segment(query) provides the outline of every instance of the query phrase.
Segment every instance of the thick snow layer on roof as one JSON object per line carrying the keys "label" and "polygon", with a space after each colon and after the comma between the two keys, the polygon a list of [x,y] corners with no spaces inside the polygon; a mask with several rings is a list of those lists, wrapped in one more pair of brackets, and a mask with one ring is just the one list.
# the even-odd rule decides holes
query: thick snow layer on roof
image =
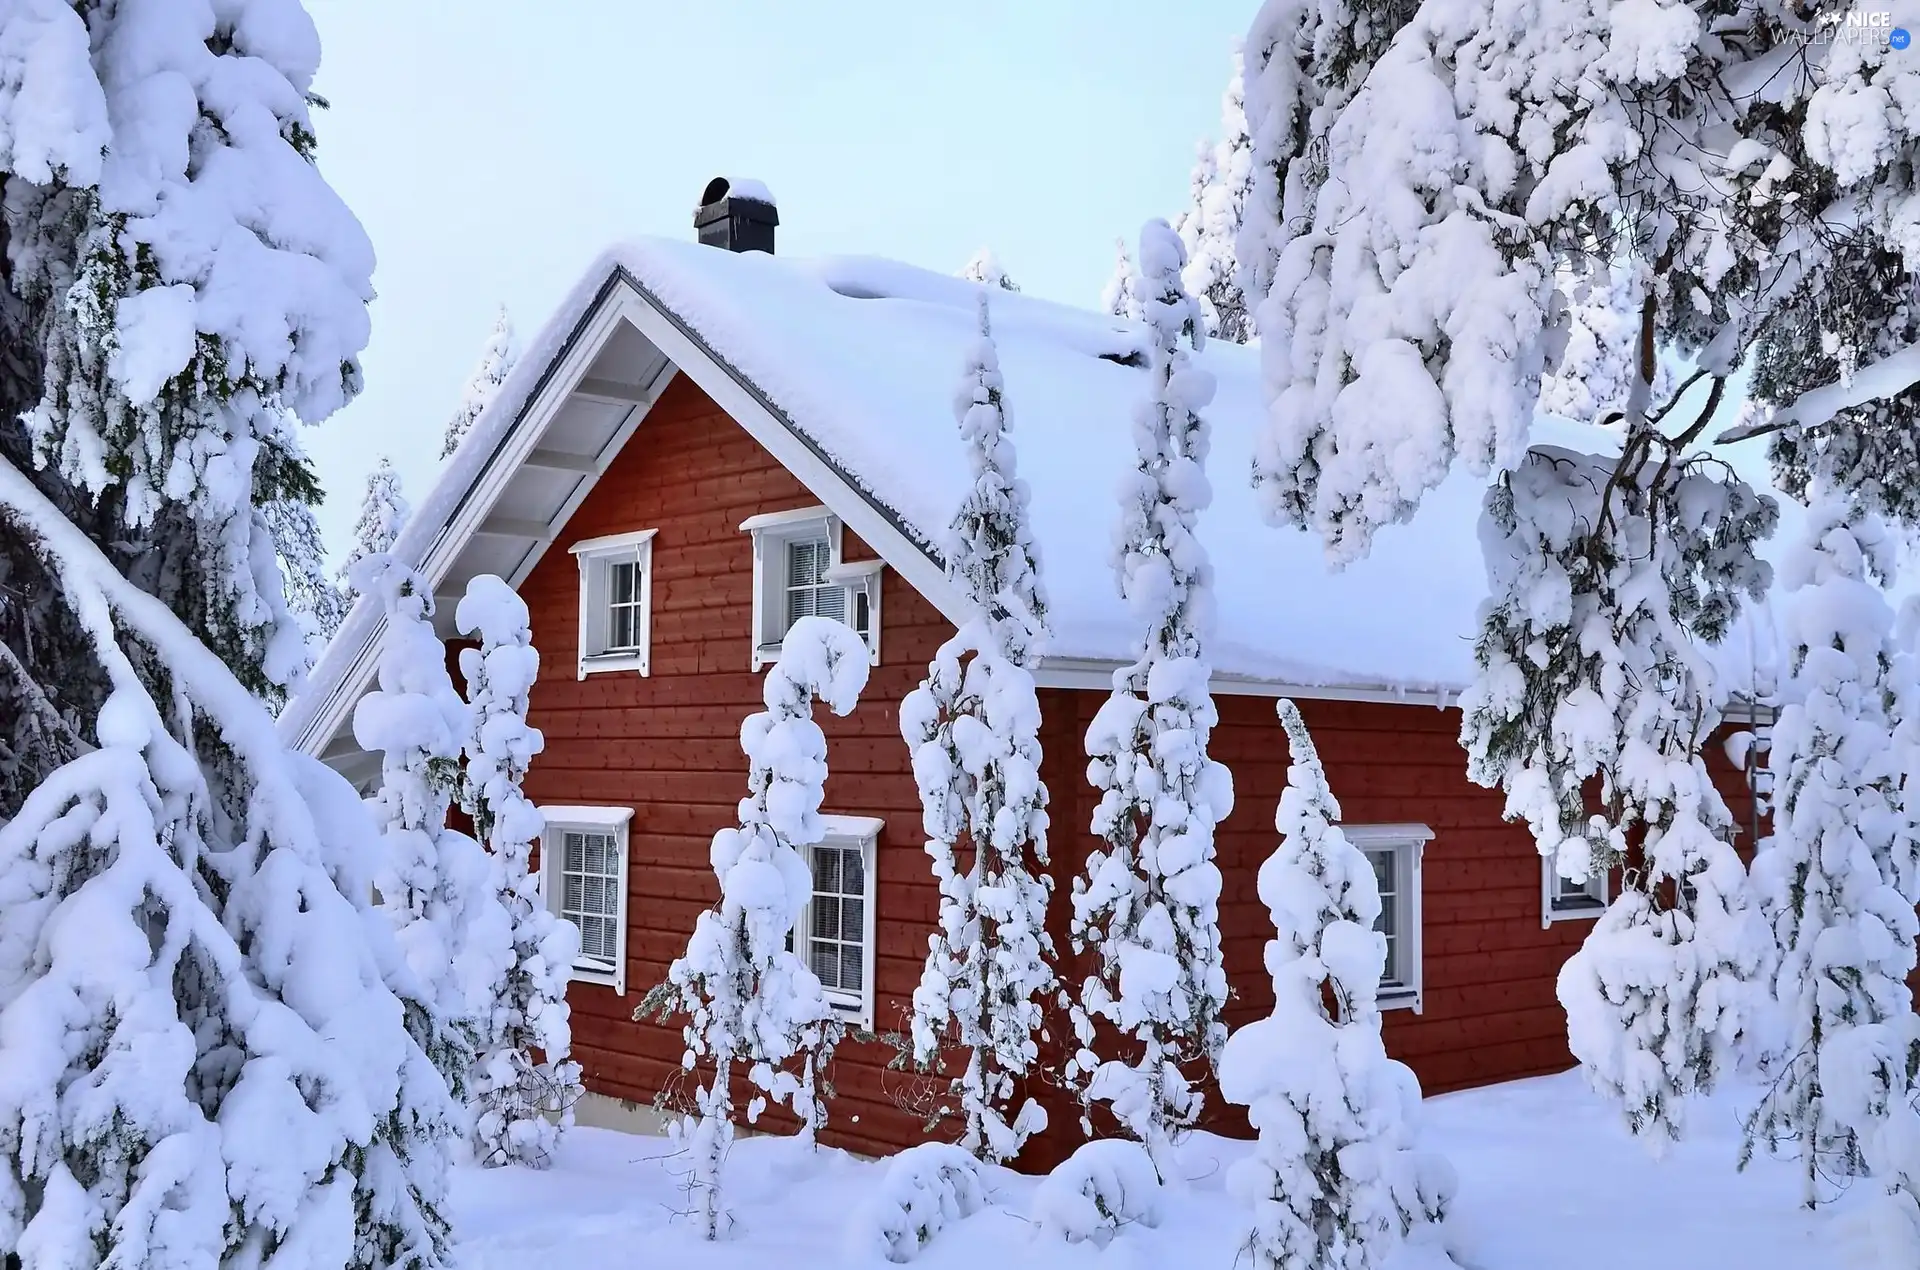
{"label": "thick snow layer on roof", "polygon": [[[393,549],[402,560],[419,561],[599,292],[622,271],[672,313],[773,404],[850,478],[924,542],[938,548],[969,477],[949,397],[974,329],[979,283],[886,260],[854,257],[794,259],[644,238],[616,247],[599,259],[532,343]],[[1256,350],[1212,340],[1197,358],[1219,383],[1211,407],[1213,504],[1199,519],[1217,574],[1218,620],[1212,644],[1215,671],[1302,687],[1452,693],[1471,681],[1477,608],[1487,590],[1476,526],[1485,482],[1461,469],[1428,496],[1411,524],[1382,531],[1367,559],[1331,572],[1315,537],[1262,522],[1248,476],[1262,417]],[[1117,483],[1132,460],[1129,413],[1146,386],[1140,323],[995,289],[990,306],[1021,475],[1028,483],[1055,633],[1045,653],[1055,658],[1131,659],[1137,632],[1120,598],[1108,555]],[[359,604],[315,671],[310,690],[289,706],[283,725],[297,730],[378,619]],[[1772,644],[1765,616],[1734,634],[1718,655],[1736,689],[1748,686]],[[1615,445],[1610,434],[1592,427],[1543,418],[1534,440],[1594,453]],[[1743,475],[1765,487],[1764,455],[1751,445],[1729,454]],[[1777,543],[1793,533],[1795,508],[1787,506]]]}

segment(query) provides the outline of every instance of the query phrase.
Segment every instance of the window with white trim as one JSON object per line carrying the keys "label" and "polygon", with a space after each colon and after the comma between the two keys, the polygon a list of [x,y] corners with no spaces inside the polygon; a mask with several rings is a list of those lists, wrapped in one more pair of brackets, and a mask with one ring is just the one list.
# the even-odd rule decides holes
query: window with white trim
{"label": "window with white trim", "polygon": [[1610,900],[1607,874],[1599,871],[1592,872],[1584,882],[1573,882],[1560,875],[1553,860],[1542,858],[1542,923],[1543,929],[1557,921],[1594,919],[1604,912]]}
{"label": "window with white trim", "polygon": [[842,524],[822,506],[752,516],[739,527],[753,536],[753,631],[752,668],[756,670],[777,660],[786,632],[803,616],[821,616],[845,623],[854,629],[868,646],[872,664],[879,664],[881,570],[881,561],[844,562],[841,556]]}
{"label": "window with white trim", "polygon": [[1422,948],[1422,859],[1424,846],[1434,835],[1424,824],[1342,825],[1348,840],[1365,854],[1374,868],[1382,906],[1376,927],[1387,939],[1387,956],[1379,991],[1380,1008],[1411,1008],[1417,1013],[1423,1009]]}
{"label": "window with white trim", "polygon": [[605,671],[636,671],[644,676],[649,672],[652,541],[657,531],[652,529],[579,541],[569,549],[579,562],[580,580],[578,678]]}
{"label": "window with white trim", "polygon": [[628,826],[634,811],[627,807],[552,806],[540,808],[544,823],[541,839],[541,886],[548,908],[557,916],[574,924],[580,935],[580,948],[571,972],[573,980],[611,986],[619,996],[626,993]]}
{"label": "window with white trim", "polygon": [[827,1000],[844,1019],[858,1026],[871,1027],[874,1019],[875,883],[875,847],[883,822],[872,817],[822,816],[826,831],[822,841],[803,849],[812,874],[812,892],[792,934],[792,947],[821,981]]}

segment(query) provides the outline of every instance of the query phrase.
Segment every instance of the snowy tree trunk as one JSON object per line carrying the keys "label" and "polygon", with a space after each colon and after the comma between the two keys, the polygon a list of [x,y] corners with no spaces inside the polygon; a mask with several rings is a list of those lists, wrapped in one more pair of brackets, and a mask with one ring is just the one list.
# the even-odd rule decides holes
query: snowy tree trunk
{"label": "snowy tree trunk", "polygon": [[[1903,787],[1914,779],[1911,750],[1890,743],[1898,716],[1920,700],[1912,650],[1895,639],[1894,615],[1873,580],[1892,581],[1896,543],[1874,516],[1827,501],[1812,510],[1806,539],[1783,565],[1793,677],[1772,731],[1774,832],[1755,857],[1755,885],[1777,949],[1771,988],[1785,1028],[1771,1046],[1776,1081],[1748,1126],[1748,1152],[1759,1146],[1798,1154],[1808,1206],[1828,1197],[1822,1190],[1868,1172],[1867,1147],[1892,1117],[1915,1127],[1920,1083],[1910,1069],[1880,1090],[1882,1042],[1856,1043],[1852,1035],[1912,1037],[1913,1000],[1907,982],[1915,967],[1916,904],[1920,904],[1920,833]],[[1920,1192],[1904,1191],[1907,1205],[1920,1204]]]}
{"label": "snowy tree trunk", "polygon": [[[1037,1057],[1042,1001],[1057,993],[1045,920],[1051,880],[1046,875],[1047,792],[1040,778],[1039,705],[1028,663],[1044,630],[1045,607],[1023,481],[1019,481],[985,296],[980,301],[980,333],[956,396],[955,409],[974,482],[950,528],[946,548],[948,576],[967,603],[968,617],[937,653],[922,684],[902,704],[900,718],[922,800],[926,847],[941,894],[939,923],[913,1003],[912,1042],[917,1063],[934,1064],[950,1028],[968,1057],[951,1090],[963,1119],[961,1145],[982,1159],[1000,1163],[1017,1155],[1027,1138],[1045,1127],[1045,1113],[1032,1099],[1013,1107],[1017,1084]],[[962,873],[955,846],[964,839],[973,848],[973,864]]]}
{"label": "snowy tree trunk", "polygon": [[[673,963],[661,991],[668,1010],[686,1014],[684,1067],[706,1060],[714,1064],[713,1080],[697,1095],[697,1115],[675,1127],[675,1139],[688,1151],[704,1237],[716,1240],[730,1224],[722,1197],[721,1166],[733,1133],[732,1068],[744,1062],[756,1093],[745,1110],[748,1123],[756,1121],[768,1098],[789,1104],[809,1135],[819,1124],[812,1077],[816,1053],[833,1045],[842,1030],[814,973],[786,944],[812,889],[811,868],[803,853],[824,836],[819,814],[827,774],[825,737],[811,715],[816,694],[841,716],[855,708],[869,669],[867,646],[848,626],[828,619],[807,616],[790,628],[762,689],[766,710],[748,717],[742,728],[742,747],[750,761],[747,797],[740,803],[740,824],[717,833],[711,853],[722,896],[715,908],[701,914],[684,955]],[[787,1068],[797,1058],[803,1075]]]}
{"label": "snowy tree trunk", "polygon": [[1229,1036],[1220,1065],[1222,1096],[1246,1107],[1260,1143],[1229,1175],[1229,1188],[1253,1210],[1248,1247],[1255,1266],[1275,1270],[1367,1270],[1382,1263],[1403,1231],[1445,1206],[1453,1187],[1445,1161],[1412,1153],[1404,1114],[1412,1073],[1388,1058],[1381,1040],[1377,991],[1387,956],[1385,937],[1376,929],[1382,906],[1372,864],[1336,827],[1340,812],[1304,721],[1290,700],[1277,707],[1294,757],[1275,818],[1282,844],[1260,869],[1257,887],[1277,930],[1264,955],[1276,997],[1273,1013]]}
{"label": "snowy tree trunk", "polygon": [[[1203,643],[1212,618],[1211,569],[1193,526],[1212,495],[1205,475],[1209,429],[1200,414],[1214,391],[1210,376],[1192,365],[1180,341],[1204,342],[1198,308],[1180,285],[1184,249],[1164,220],[1143,228],[1136,285],[1150,335],[1149,394],[1134,415],[1137,467],[1123,485],[1114,557],[1121,593],[1145,628],[1139,660],[1114,674],[1114,690],[1088,730],[1089,777],[1100,794],[1091,829],[1103,844],[1074,883],[1072,932],[1076,950],[1094,950],[1099,972],[1087,978],[1070,1013],[1080,1047],[1067,1069],[1086,1099],[1107,1101],[1126,1130],[1146,1145],[1164,1180],[1170,1175],[1172,1138],[1194,1122],[1201,1104],[1179,1064],[1218,1056],[1225,1032],[1219,1016],[1227,991],[1216,915],[1221,881],[1214,859],[1213,828],[1232,809],[1232,776],[1206,754],[1207,737],[1216,719]],[[1093,1047],[1100,1019],[1142,1048],[1136,1063],[1101,1058]]]}
{"label": "snowy tree trunk", "polygon": [[511,926],[511,956],[504,974],[492,981],[489,1006],[480,1017],[472,1089],[475,1112],[474,1155],[484,1165],[518,1164],[542,1169],[550,1163],[582,1092],[579,1065],[569,1060],[571,1033],[565,989],[580,946],[577,928],[554,917],[530,868],[530,845],[543,829],[540,815],[523,793],[522,783],[532,759],[545,747],[542,733],[527,723],[530,693],[539,671],[525,604],[501,578],[485,574],[471,580],[455,614],[461,634],[478,636],[478,647],[461,650],[460,663],[473,717],[465,742],[459,801],[490,851],[495,895]]}

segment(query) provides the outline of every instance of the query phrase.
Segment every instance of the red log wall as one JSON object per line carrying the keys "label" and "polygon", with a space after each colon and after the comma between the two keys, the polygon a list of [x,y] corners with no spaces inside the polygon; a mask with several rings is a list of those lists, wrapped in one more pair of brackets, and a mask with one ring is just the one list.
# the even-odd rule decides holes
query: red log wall
{"label": "red log wall", "polygon": [[[628,994],[591,984],[572,987],[575,1050],[592,1091],[645,1103],[678,1071],[682,1046],[678,1028],[632,1021],[633,1008],[683,949],[698,913],[718,896],[707,853],[713,831],[732,822],[747,770],[737,740],[742,718],[760,707],[760,677],[749,670],[752,540],[737,527],[749,516],[818,502],[684,376],[677,378],[521,589],[544,660],[531,715],[548,740],[526,783],[535,802],[630,805]],[[1561,1069],[1571,1064],[1553,982],[1558,967],[1588,929],[1576,921],[1541,929],[1539,863],[1524,827],[1501,823],[1501,797],[1466,781],[1456,711],[1381,704],[1302,701],[1347,823],[1422,822],[1435,831],[1424,865],[1424,1012],[1390,1011],[1385,1041],[1432,1092]],[[845,720],[820,716],[830,744],[826,811],[885,818],[877,854],[877,1027],[901,1029],[938,902],[921,844],[918,802],[896,712],[950,627],[926,601],[891,571],[883,576],[882,655],[858,709]],[[1221,915],[1236,1025],[1266,1011],[1271,996],[1260,960],[1272,926],[1254,891],[1255,870],[1274,847],[1272,820],[1288,757],[1271,699],[1224,696],[1211,751],[1234,772],[1238,804],[1217,837],[1227,887]],[[565,547],[582,538],[654,528],[651,674],[575,675],[578,570]],[[903,1107],[925,1093],[926,1081],[886,1070],[891,1048],[847,1041],[836,1056],[829,1142],[875,1153],[923,1140],[922,1116]],[[1047,689],[1042,699],[1059,907],[1091,840],[1081,742],[1099,694]],[[1054,1127],[1027,1163],[1043,1165],[1069,1148],[1077,1127],[1054,1096]],[[848,558],[873,555],[849,533]],[[1745,787],[1730,769],[1723,773],[1729,794]],[[1211,1123],[1233,1131],[1231,1108]]]}

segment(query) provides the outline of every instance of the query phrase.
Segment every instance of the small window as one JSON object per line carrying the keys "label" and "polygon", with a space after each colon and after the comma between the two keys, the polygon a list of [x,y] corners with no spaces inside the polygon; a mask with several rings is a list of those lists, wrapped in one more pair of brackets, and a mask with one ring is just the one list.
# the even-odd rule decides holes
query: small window
{"label": "small window", "polygon": [[1423,848],[1433,833],[1424,825],[1343,825],[1348,840],[1365,853],[1374,868],[1381,901],[1381,912],[1376,927],[1387,939],[1387,956],[1379,992],[1380,1008],[1412,1008],[1417,1014],[1423,1008],[1422,979],[1421,877]]}
{"label": "small window", "polygon": [[1610,900],[1607,874],[1595,871],[1583,882],[1573,882],[1561,876],[1553,860],[1542,859],[1543,928],[1557,921],[1595,919],[1605,910]]}
{"label": "small window", "polygon": [[649,672],[652,539],[656,531],[650,530],[582,541],[571,548],[580,565],[580,595],[578,678],[597,672],[630,670],[645,675]]}
{"label": "small window", "polygon": [[573,980],[612,986],[617,994],[625,994],[626,959],[628,826],[633,809],[605,807],[541,807],[545,823],[541,837],[541,886],[549,910],[578,928],[581,946],[571,973]]}
{"label": "small window", "polygon": [[879,663],[881,561],[842,562],[841,557],[842,526],[825,508],[817,507],[753,516],[740,527],[753,535],[754,586],[752,668],[756,670],[777,660],[786,632],[802,617],[819,616],[848,624],[868,646],[872,664]]}
{"label": "small window", "polygon": [[874,1016],[874,853],[882,821],[863,817],[823,816],[828,831],[822,841],[804,849],[812,874],[812,895],[793,932],[792,946],[819,979],[830,1003],[849,1023],[871,1028]]}

